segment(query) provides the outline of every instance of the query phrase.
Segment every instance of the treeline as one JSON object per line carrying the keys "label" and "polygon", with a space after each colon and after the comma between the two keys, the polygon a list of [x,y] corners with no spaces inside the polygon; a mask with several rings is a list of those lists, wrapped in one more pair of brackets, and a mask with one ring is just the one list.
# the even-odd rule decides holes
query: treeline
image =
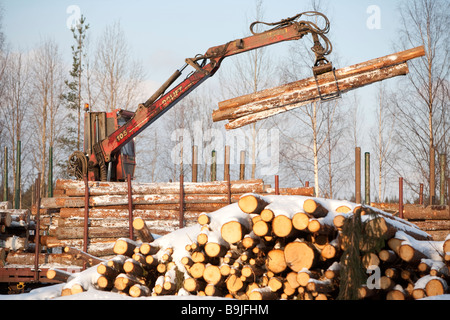
{"label": "treeline", "polygon": [[[410,74],[399,82],[388,82],[378,85],[373,101],[374,112],[361,103],[359,93],[343,95],[341,99],[325,103],[317,103],[235,130],[225,131],[223,123],[213,123],[210,116],[220,101],[311,76],[310,67],[314,60],[311,50],[311,39],[305,38],[281,49],[275,45],[231,58],[214,77],[197,89],[136,138],[137,152],[137,179],[144,182],[177,181],[182,173],[188,182],[192,172],[193,146],[197,153],[197,181],[210,181],[215,171],[215,179],[222,179],[226,145],[230,147],[231,179],[238,179],[242,153],[245,157],[245,178],[261,178],[272,184],[274,175],[279,175],[281,187],[303,186],[307,183],[315,187],[316,196],[350,199],[354,197],[355,147],[362,147],[363,152],[371,152],[371,201],[395,198],[398,194],[398,176],[405,178],[405,201],[417,199],[420,183],[424,184],[425,203],[438,199],[439,181],[448,169],[450,130],[448,32],[444,31],[449,22],[449,14],[443,9],[446,1],[404,1],[398,9],[400,29],[396,46],[397,51],[424,45],[428,55],[410,63]],[[134,53],[119,22],[109,25],[103,30],[95,30],[95,39],[88,18],[83,17],[71,32],[73,40],[71,64],[64,60],[61,53],[68,50],[49,38],[42,39],[28,51],[11,48],[0,24],[0,162],[4,169],[6,146],[10,193],[14,185],[18,141],[21,141],[21,183],[23,192],[31,187],[38,172],[43,172],[41,191],[47,192],[49,149],[53,147],[54,179],[68,178],[65,167],[69,155],[83,146],[83,107],[86,102],[95,111],[110,111],[117,108],[134,110],[153,93],[143,63],[133,58]],[[250,21],[264,21],[264,2],[258,1]],[[341,65],[338,52],[333,52],[333,65]],[[314,2],[314,10],[330,14]],[[439,159],[444,159],[443,168],[439,164]]]}

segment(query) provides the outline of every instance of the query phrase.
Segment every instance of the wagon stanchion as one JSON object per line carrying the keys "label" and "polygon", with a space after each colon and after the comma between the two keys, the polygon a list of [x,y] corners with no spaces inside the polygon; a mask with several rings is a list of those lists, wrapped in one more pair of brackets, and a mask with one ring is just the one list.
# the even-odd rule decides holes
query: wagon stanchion
{"label": "wagon stanchion", "polygon": [[184,227],[184,176],[182,173],[180,176],[180,193],[179,198],[180,196],[179,211],[179,227],[180,229]]}
{"label": "wagon stanchion", "polygon": [[[87,252],[88,242],[88,235],[89,205],[89,190],[88,179],[87,175],[84,175],[85,192],[84,199],[84,223],[83,244],[83,248],[84,252]],[[85,264],[84,267],[86,267]]]}
{"label": "wagon stanchion", "polygon": [[41,177],[41,173],[38,173],[38,176],[36,180],[36,218],[35,239],[35,256],[34,267],[35,275],[34,279],[36,282],[39,281],[39,264],[40,242],[40,208],[41,204],[40,189]]}
{"label": "wagon stanchion", "polygon": [[403,177],[400,177],[399,180],[399,217],[403,219]]}
{"label": "wagon stanchion", "polygon": [[278,195],[280,194],[279,189],[279,176],[277,175],[275,175],[275,194]]}
{"label": "wagon stanchion", "polygon": [[133,239],[133,210],[132,191],[131,180],[131,176],[129,173],[127,176],[128,197],[128,203],[129,223],[129,237],[132,241]]}
{"label": "wagon stanchion", "polygon": [[423,183],[420,184],[419,199],[419,205],[423,205],[423,193],[424,187]]}

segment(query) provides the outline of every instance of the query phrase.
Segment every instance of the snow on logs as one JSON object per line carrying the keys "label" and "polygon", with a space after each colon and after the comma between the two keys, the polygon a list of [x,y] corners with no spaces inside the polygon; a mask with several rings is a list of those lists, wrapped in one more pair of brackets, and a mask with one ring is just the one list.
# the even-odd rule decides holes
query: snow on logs
{"label": "snow on logs", "polygon": [[277,87],[219,102],[219,109],[213,111],[212,117],[213,121],[230,120],[225,126],[226,129],[234,129],[307,104],[320,100],[321,96],[324,96],[347,92],[357,88],[394,77],[409,74],[407,61],[425,55],[424,47],[415,48],[378,58],[323,74],[287,84]]}
{"label": "snow on logs", "polygon": [[[165,295],[203,295],[255,300],[268,299],[337,299],[349,261],[347,257],[356,245],[361,267],[369,275],[374,268],[379,268],[380,277],[375,289],[367,283],[356,289],[359,299],[383,299],[394,300],[415,299],[449,293],[450,235],[443,241],[433,241],[428,234],[414,225],[381,210],[345,201],[299,196],[264,195],[249,193],[241,196],[238,202],[198,217],[198,224],[175,231],[149,242],[145,242],[145,236],[136,241],[117,239],[114,249],[116,256],[97,265],[93,282],[96,289],[116,292],[135,297]],[[349,235],[347,225],[356,219],[360,219],[363,240],[358,244],[350,242],[354,229]],[[384,239],[383,244],[372,248],[365,242],[366,236]],[[72,277],[67,280],[75,285],[71,293],[87,289]],[[298,229],[293,221],[300,213],[308,220]],[[260,222],[264,223],[268,231],[261,233]],[[321,227],[309,228],[309,224],[317,223]],[[61,274],[61,279],[68,275]]]}

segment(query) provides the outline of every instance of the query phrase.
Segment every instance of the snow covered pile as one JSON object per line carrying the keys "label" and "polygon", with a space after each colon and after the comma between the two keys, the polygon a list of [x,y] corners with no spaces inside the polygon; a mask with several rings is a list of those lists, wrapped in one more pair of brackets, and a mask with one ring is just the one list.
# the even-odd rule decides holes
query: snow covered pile
{"label": "snow covered pile", "polygon": [[[115,260],[108,274],[99,274],[98,265],[73,275],[63,283],[35,290],[25,294],[0,297],[2,299],[136,299],[159,299],[227,298],[250,299],[336,299],[340,290],[341,274],[344,253],[350,244],[343,232],[343,223],[360,212],[363,224],[368,225],[377,219],[382,222],[380,237],[384,237],[386,245],[377,252],[366,252],[360,247],[361,258],[371,263],[362,263],[369,278],[360,295],[360,299],[375,297],[387,299],[394,297],[406,299],[429,297],[433,295],[448,299],[449,262],[445,254],[450,246],[450,240],[441,242],[432,241],[429,235],[410,223],[380,210],[346,201],[300,196],[289,196],[245,194],[247,207],[243,206],[244,201],[226,206],[214,212],[204,214],[198,224],[180,229],[160,237],[154,234],[155,240],[149,244],[154,251],[145,255],[140,252],[144,242],[127,240],[134,249],[129,255]],[[406,261],[399,254],[406,244],[412,248],[413,257]],[[399,272],[406,266],[416,268],[414,272],[407,277]],[[305,210],[305,203],[312,199],[317,207],[315,211]],[[294,222],[301,215],[306,217],[307,223],[301,227]],[[133,266],[128,273],[124,271],[124,261],[133,260]],[[205,250],[207,244],[215,244],[216,251]],[[387,270],[400,271],[386,279]],[[254,203],[254,212],[248,212],[248,205]],[[119,279],[127,278],[127,284],[118,284]],[[422,295],[413,295],[414,290],[422,290]],[[266,233],[261,233],[263,221],[267,229]],[[293,251],[294,244],[304,244]],[[101,263],[106,265],[115,258]],[[418,265],[426,265],[419,270]],[[372,274],[375,267],[378,271]]]}

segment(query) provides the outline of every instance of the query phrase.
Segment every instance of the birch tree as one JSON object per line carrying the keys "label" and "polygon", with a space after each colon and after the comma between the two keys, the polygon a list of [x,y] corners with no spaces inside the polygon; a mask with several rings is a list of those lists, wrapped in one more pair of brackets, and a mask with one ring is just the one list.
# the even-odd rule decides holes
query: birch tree
{"label": "birch tree", "polygon": [[[435,195],[435,179],[436,169],[434,165],[436,154],[441,153],[445,146],[445,137],[449,136],[448,115],[449,102],[448,95],[448,77],[450,72],[449,53],[450,34],[447,29],[450,23],[448,10],[444,10],[447,6],[447,2],[439,0],[416,0],[412,1],[403,1],[400,7],[401,25],[401,39],[400,43],[401,49],[405,49],[418,46],[424,46],[427,55],[410,62],[410,73],[400,85],[393,104],[393,114],[397,115],[398,129],[396,133],[398,146],[402,148],[403,153],[402,162],[398,164],[399,171],[405,178],[406,183],[412,188],[417,190],[419,183],[428,180],[427,188],[430,195],[429,200],[433,203]],[[410,168],[410,172],[405,172],[404,168]]]}
{"label": "birch tree", "polygon": [[58,45],[52,40],[43,40],[34,51],[32,68],[34,119],[32,126],[36,133],[33,137],[34,143],[36,147],[33,161],[38,171],[42,173],[41,186],[42,195],[44,195],[47,178],[47,173],[48,160],[47,155],[49,147],[54,147],[56,141],[61,129],[64,125],[64,115],[62,111],[62,95],[65,89],[64,84],[64,69]]}
{"label": "birch tree", "polygon": [[142,95],[140,91],[140,85],[143,80],[144,74],[141,63],[131,57],[131,51],[127,42],[125,34],[120,23],[118,21],[106,27],[101,35],[98,39],[94,65],[95,73],[95,82],[97,86],[98,98],[96,101],[96,107],[103,111],[112,111],[118,108],[132,110],[136,110],[138,105],[141,101]]}

